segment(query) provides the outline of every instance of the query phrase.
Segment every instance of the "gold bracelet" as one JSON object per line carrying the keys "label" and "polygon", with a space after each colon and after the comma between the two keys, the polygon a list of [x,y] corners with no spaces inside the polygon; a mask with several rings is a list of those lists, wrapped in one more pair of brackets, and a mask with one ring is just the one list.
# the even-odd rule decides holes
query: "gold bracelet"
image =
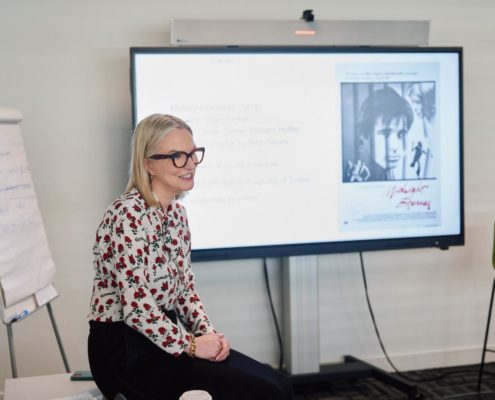
{"label": "gold bracelet", "polygon": [[193,358],[195,357],[196,346],[195,337],[192,333],[191,335],[190,350],[189,355],[192,359]]}

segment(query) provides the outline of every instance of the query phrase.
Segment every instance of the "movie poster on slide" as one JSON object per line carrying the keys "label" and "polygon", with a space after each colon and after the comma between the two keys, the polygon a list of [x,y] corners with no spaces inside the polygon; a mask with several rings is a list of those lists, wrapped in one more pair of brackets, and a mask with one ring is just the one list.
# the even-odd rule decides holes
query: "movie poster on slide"
{"label": "movie poster on slide", "polygon": [[339,227],[341,231],[358,231],[366,230],[428,227],[439,226],[441,222],[440,197],[440,130],[437,117],[438,107],[436,94],[438,89],[438,65],[434,63],[384,64],[355,65],[350,64],[340,65],[338,69],[341,100],[342,134],[342,176],[339,193],[340,215]]}

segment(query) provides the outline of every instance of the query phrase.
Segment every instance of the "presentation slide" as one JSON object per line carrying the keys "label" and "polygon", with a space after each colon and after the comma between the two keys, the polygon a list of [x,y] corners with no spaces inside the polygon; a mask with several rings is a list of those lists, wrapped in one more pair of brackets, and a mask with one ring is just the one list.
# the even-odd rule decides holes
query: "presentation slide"
{"label": "presentation slide", "polygon": [[192,126],[196,145],[206,147],[205,159],[197,169],[195,188],[185,198],[193,239],[193,250],[437,236],[459,234],[461,227],[459,54],[444,52],[333,53],[329,52],[144,52],[136,51],[133,60],[133,102],[136,122],[152,113],[168,113],[183,118]]}

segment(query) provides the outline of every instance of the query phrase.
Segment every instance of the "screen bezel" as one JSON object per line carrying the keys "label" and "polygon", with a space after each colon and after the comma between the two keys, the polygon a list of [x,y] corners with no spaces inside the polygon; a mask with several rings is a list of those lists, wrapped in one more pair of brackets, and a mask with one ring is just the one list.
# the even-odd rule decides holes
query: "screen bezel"
{"label": "screen bezel", "polygon": [[209,249],[193,249],[191,257],[195,261],[205,261],[273,257],[282,257],[302,255],[404,249],[434,247],[441,249],[447,249],[451,246],[464,245],[465,239],[464,220],[463,125],[463,51],[461,47],[381,47],[287,46],[275,46],[223,47],[213,46],[211,47],[131,47],[130,52],[131,67],[130,72],[132,115],[132,122],[135,127],[137,117],[135,64],[136,56],[144,54],[165,54],[169,53],[198,54],[213,54],[254,53],[258,54],[291,53],[424,53],[453,53],[458,55],[459,87],[459,197],[459,221],[460,233],[455,235],[448,235],[362,240],[340,241],[317,243],[287,244],[244,247],[233,247]]}

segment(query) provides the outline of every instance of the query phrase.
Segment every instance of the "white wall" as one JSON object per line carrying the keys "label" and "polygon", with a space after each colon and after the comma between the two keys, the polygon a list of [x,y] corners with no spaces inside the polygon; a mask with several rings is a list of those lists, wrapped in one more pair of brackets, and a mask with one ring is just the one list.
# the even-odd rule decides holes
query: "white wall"
{"label": "white wall", "polygon": [[[444,251],[428,249],[365,253],[371,298],[386,347],[400,369],[474,363],[479,361],[492,276],[490,263],[495,205],[495,175],[491,164],[495,140],[495,123],[493,105],[495,58],[494,1],[435,0],[400,1],[396,0],[314,0],[310,1],[280,0],[213,0],[209,1],[173,0],[148,1],[98,0],[0,0],[0,105],[21,109],[24,116],[22,128],[32,172],[54,259],[57,265],[57,287],[61,297],[54,302],[54,310],[72,369],[87,369],[86,348],[87,324],[85,318],[91,289],[92,267],[92,245],[95,229],[106,206],[123,188],[126,180],[130,131],[129,46],[159,46],[168,44],[169,18],[297,19],[305,8],[313,8],[317,19],[431,19],[431,44],[465,47],[465,164],[466,246]],[[213,320],[229,337],[235,347],[262,361],[276,364],[278,359],[277,343],[262,280],[261,259],[230,262],[198,263],[195,268],[199,288]],[[342,354],[351,354],[385,365],[367,312],[357,254],[320,256],[320,308],[321,362],[338,361]],[[64,372],[49,322],[46,311],[42,310],[14,326],[18,369],[21,376]],[[10,372],[5,330],[0,330],[0,389]],[[281,294],[280,260],[272,259],[269,264],[278,308]]]}

